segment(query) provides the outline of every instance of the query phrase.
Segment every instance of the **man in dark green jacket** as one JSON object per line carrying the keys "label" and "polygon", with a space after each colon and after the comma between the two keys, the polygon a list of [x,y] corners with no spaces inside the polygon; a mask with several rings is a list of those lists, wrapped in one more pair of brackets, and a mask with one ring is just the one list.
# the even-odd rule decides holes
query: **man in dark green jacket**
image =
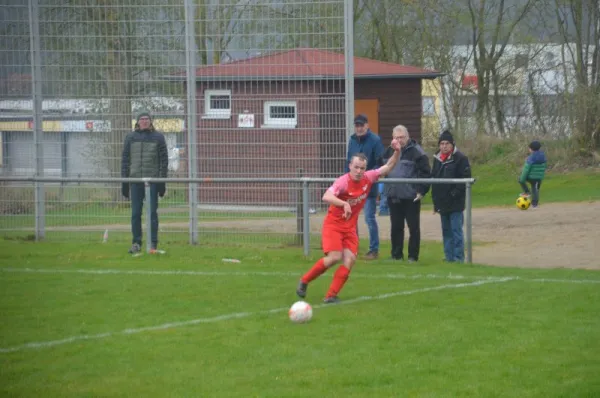
{"label": "man in dark green jacket", "polygon": [[538,141],[532,141],[529,145],[528,149],[530,154],[526,160],[520,176],[519,181],[523,191],[524,192],[520,195],[529,197],[530,193],[527,183],[531,184],[532,201],[531,203],[533,208],[537,208],[539,203],[539,194],[542,181],[544,178],[547,165],[547,160],[545,154],[541,149],[541,143]]}
{"label": "man in dark green jacket", "polygon": [[[167,178],[168,168],[168,151],[164,135],[154,130],[150,113],[142,113],[138,116],[134,131],[128,134],[125,139],[122,157],[121,177],[128,178]],[[141,218],[145,193],[144,183],[122,183],[122,195],[131,200],[132,215],[131,217],[132,243],[129,253],[135,254],[141,251],[142,235]],[[150,185],[151,227],[151,252],[155,254],[158,244],[158,196],[163,197],[166,192],[165,183],[154,183]]]}

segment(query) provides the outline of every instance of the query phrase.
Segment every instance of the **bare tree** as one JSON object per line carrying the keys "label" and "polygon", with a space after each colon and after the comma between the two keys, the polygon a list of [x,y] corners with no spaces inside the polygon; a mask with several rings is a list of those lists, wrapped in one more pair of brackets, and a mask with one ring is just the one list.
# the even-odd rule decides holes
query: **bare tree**
{"label": "bare tree", "polygon": [[563,44],[564,72],[567,77],[570,71],[566,68],[570,63],[573,67],[574,87],[567,87],[567,93],[573,93],[567,96],[569,101],[572,127],[583,147],[593,151],[600,146],[600,3],[596,0],[555,0],[556,14],[560,36]]}
{"label": "bare tree", "polygon": [[232,45],[238,44],[240,38],[247,29],[250,24],[248,20],[244,17],[248,14],[252,7],[256,7],[256,0],[237,0],[225,2],[221,2],[213,0],[196,0],[195,17],[195,24],[196,46],[197,46],[200,64],[205,65],[210,63],[215,64],[221,63],[222,58],[230,50]]}
{"label": "bare tree", "polygon": [[519,5],[508,6],[505,0],[494,1],[480,0],[469,0],[468,5],[471,27],[471,43],[474,47],[473,60],[478,82],[476,113],[477,125],[477,133],[485,131],[486,121],[490,131],[497,129],[500,135],[505,135],[505,121],[503,113],[501,99],[497,89],[502,83],[502,77],[499,72],[498,65],[516,28],[527,16],[538,0],[528,0]]}
{"label": "bare tree", "polygon": [[99,143],[93,144],[91,161],[101,162],[111,175],[120,175],[121,154],[124,137],[132,128],[132,102],[134,98],[156,95],[181,95],[181,89],[162,80],[161,76],[174,70],[183,61],[172,56],[183,44],[181,37],[183,24],[173,20],[177,6],[174,0],[165,1],[163,7],[149,7],[141,0],[130,0],[125,4],[120,0],[88,0],[84,2],[73,0],[47,0],[41,8],[42,18],[41,31],[44,56],[46,88],[45,96],[68,98],[96,98],[100,110],[110,122],[110,132],[99,134]]}

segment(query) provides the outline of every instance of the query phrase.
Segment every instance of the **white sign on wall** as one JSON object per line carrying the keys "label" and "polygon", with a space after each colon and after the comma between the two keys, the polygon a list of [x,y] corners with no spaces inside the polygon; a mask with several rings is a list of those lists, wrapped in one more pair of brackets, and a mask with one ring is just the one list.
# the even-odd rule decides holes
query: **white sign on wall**
{"label": "white sign on wall", "polygon": [[253,128],[254,126],[254,114],[244,113],[238,115],[238,127],[247,128]]}

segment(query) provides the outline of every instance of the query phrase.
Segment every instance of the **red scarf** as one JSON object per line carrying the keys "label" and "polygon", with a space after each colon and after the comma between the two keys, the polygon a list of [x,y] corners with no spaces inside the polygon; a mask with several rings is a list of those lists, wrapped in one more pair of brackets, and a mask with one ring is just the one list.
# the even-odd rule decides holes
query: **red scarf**
{"label": "red scarf", "polygon": [[450,157],[451,153],[452,152],[450,152],[446,154],[440,153],[440,158],[442,162],[444,162]]}

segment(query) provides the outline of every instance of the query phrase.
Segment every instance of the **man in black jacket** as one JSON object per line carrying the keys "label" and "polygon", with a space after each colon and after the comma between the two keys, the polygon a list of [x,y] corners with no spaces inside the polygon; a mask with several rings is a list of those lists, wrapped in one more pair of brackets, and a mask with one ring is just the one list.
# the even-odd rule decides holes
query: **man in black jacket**
{"label": "man in black jacket", "polygon": [[[155,130],[149,113],[143,113],[138,116],[134,131],[128,134],[125,139],[122,157],[122,163],[121,176],[125,178],[167,178],[168,170],[168,151],[164,135]],[[141,251],[142,234],[141,219],[143,204],[145,197],[145,188],[144,183],[122,183],[122,196],[131,199],[132,217],[131,216],[132,244],[129,253],[134,254]],[[151,253],[155,253],[158,245],[158,196],[163,197],[166,192],[165,183],[153,183],[150,187],[150,195],[149,204],[151,208]]]}
{"label": "man in black jacket", "polygon": [[[418,184],[392,183],[384,185],[384,190],[387,198],[391,224],[391,251],[392,259],[403,260],[404,232],[405,220],[409,230],[408,255],[408,263],[418,261],[420,249],[420,222],[421,200],[429,190],[429,184]],[[423,149],[414,140],[409,137],[409,133],[406,127],[398,124],[393,130],[393,139],[399,141],[401,148],[400,158],[393,170],[388,174],[388,178],[431,178],[431,173],[428,157]],[[391,156],[389,148],[384,155],[384,161]]]}
{"label": "man in black jacket", "polygon": [[[464,239],[463,230],[466,188],[465,184],[433,184],[432,191],[432,196],[434,207],[434,212],[440,213],[443,238],[445,261],[450,262],[464,262]],[[441,133],[439,140],[439,150],[434,156],[432,178],[448,178],[452,179],[465,178],[471,178],[471,170],[468,158],[455,147],[455,143],[452,134],[446,130]]]}

